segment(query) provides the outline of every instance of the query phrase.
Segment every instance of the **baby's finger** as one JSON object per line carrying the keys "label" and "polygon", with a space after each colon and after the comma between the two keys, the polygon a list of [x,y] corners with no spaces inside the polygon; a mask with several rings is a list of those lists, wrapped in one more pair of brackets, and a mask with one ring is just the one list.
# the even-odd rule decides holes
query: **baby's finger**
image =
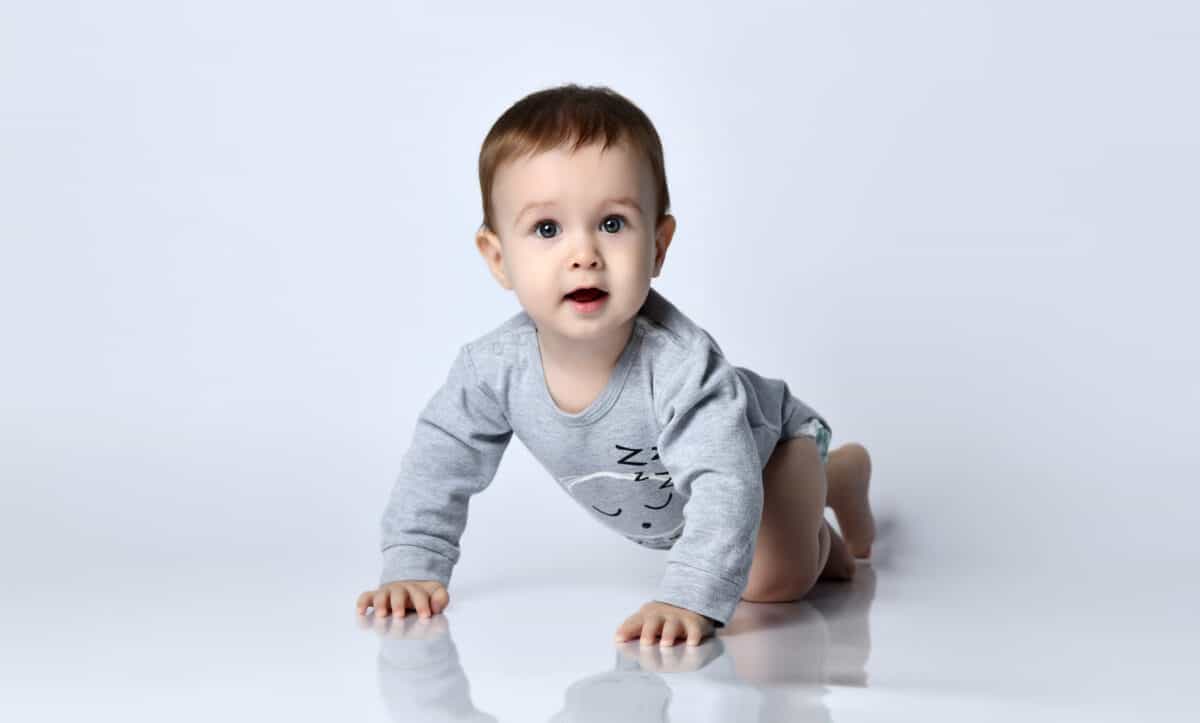
{"label": "baby's finger", "polygon": [[641,645],[653,645],[654,642],[662,625],[663,619],[661,615],[651,614],[645,616],[642,627],[641,641]]}
{"label": "baby's finger", "polygon": [[402,586],[396,586],[391,590],[390,597],[392,611],[396,617],[404,617],[406,614],[406,606],[405,602],[406,588]]}
{"label": "baby's finger", "polygon": [[356,601],[356,609],[359,614],[364,614],[367,608],[371,603],[371,598],[374,596],[375,590],[368,590],[359,595]]}
{"label": "baby's finger", "polygon": [[448,603],[448,593],[446,589],[442,587],[437,587],[431,595],[431,605],[434,613],[440,613],[445,609]]}
{"label": "baby's finger", "polygon": [[687,630],[687,644],[690,646],[695,646],[699,644],[703,637],[702,629],[700,624],[692,622],[685,625]]}
{"label": "baby's finger", "polygon": [[660,646],[673,646],[679,630],[683,624],[676,618],[672,617],[667,619],[664,625],[661,636]]}
{"label": "baby's finger", "polygon": [[623,642],[639,634],[641,627],[641,617],[640,613],[636,613],[625,620],[618,628],[615,636],[616,642]]}
{"label": "baby's finger", "polygon": [[431,616],[429,594],[423,589],[414,586],[409,592],[413,602],[413,607],[421,618],[427,618]]}
{"label": "baby's finger", "polygon": [[374,610],[376,617],[389,615],[388,596],[388,592],[386,588],[380,588],[374,592],[373,603]]}

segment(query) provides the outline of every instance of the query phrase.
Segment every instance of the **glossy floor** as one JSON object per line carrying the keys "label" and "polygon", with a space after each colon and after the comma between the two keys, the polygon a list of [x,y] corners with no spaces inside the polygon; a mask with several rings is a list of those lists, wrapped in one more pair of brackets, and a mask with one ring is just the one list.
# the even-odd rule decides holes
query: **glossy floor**
{"label": "glossy floor", "polygon": [[729,626],[697,648],[612,643],[615,626],[645,600],[645,587],[613,581],[515,581],[509,585],[453,583],[451,604],[444,614],[425,620],[360,618],[353,613],[353,582],[166,569],[21,601],[5,615],[1,712],[5,720],[578,721],[1041,721],[1195,720],[1199,708],[1192,681],[1197,637],[1195,583],[1189,576],[1154,575],[1113,588],[1080,576],[948,575],[900,573],[879,560],[861,566],[851,583],[821,583],[804,601],[788,604],[741,604]]}

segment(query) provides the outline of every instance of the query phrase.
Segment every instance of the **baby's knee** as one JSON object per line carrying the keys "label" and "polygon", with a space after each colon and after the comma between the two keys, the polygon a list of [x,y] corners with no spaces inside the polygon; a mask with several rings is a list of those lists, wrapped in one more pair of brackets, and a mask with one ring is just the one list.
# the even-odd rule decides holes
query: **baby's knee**
{"label": "baby's knee", "polygon": [[752,566],[750,581],[741,598],[751,602],[789,602],[801,599],[810,591],[820,577],[830,554],[832,545],[827,522],[820,526],[813,546],[809,549],[815,551],[815,559],[797,560],[794,553],[784,558],[763,563],[761,570]]}

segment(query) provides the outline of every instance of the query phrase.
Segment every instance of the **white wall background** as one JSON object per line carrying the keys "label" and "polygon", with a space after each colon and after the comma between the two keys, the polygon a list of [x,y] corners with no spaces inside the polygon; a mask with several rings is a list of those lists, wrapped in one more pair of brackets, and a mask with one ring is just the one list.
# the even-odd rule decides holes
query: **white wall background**
{"label": "white wall background", "polygon": [[[1030,566],[1121,584],[1144,569],[1196,564],[1198,340],[1195,330],[1198,231],[1200,14],[1190,2],[1078,2],[764,3],[720,9],[625,2],[569,11],[562,3],[485,4],[208,2],[23,3],[0,10],[0,549],[6,604],[84,609],[119,594],[156,596],[148,581],[204,576],[212,585],[187,593],[200,601],[219,598],[222,579],[303,579],[346,604],[378,575],[378,518],[420,408],[444,378],[456,347],[517,312],[516,298],[491,280],[471,241],[481,216],[475,165],[482,137],[499,113],[528,92],[565,81],[610,85],[642,106],[661,132],[678,231],[657,287],[716,337],[734,362],[783,379],[834,422],[836,443],[862,441],[875,455],[874,499],[883,531],[876,564],[935,574],[1011,574]],[[491,488],[474,500],[453,587],[532,577],[644,574],[651,586],[662,558],[589,523],[515,439]]]}

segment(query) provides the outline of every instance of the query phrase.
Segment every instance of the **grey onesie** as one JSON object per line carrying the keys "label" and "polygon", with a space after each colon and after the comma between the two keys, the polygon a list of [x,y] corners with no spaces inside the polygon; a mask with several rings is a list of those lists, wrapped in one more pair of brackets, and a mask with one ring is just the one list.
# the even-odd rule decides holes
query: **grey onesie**
{"label": "grey onesie", "polygon": [[382,518],[383,583],[399,580],[433,579],[448,585],[466,523],[469,498],[490,485],[513,432],[566,492],[596,520],[639,545],[668,550],[664,576],[653,599],[702,613],[723,628],[746,586],[762,512],[762,469],[778,441],[802,435],[815,438],[824,460],[832,429],[823,417],[790,393],[787,383],[729,364],[715,340],[652,287],[606,387],[585,410],[571,415],[556,406],[546,386],[534,322],[524,311],[460,348],[445,381],[422,410]]}

